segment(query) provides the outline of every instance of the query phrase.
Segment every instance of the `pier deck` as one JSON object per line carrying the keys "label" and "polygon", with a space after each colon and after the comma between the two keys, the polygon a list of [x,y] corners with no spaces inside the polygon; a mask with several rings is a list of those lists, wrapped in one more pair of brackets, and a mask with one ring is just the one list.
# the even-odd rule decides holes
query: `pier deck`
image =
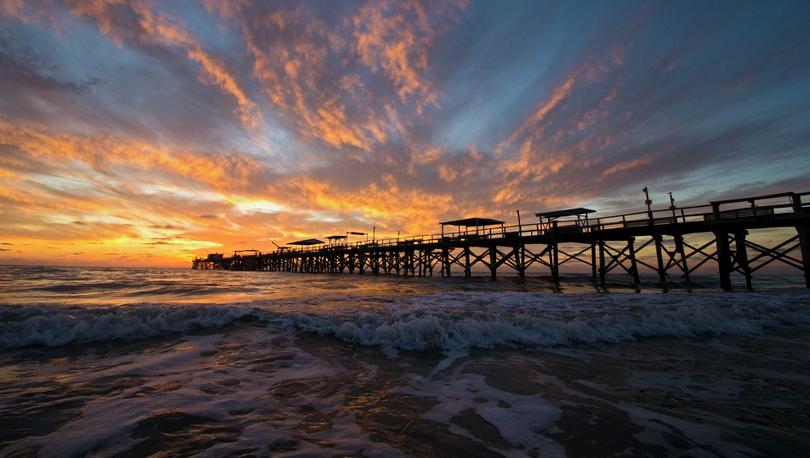
{"label": "pier deck", "polygon": [[[560,281],[560,267],[567,263],[579,263],[589,266],[594,280],[604,284],[610,271],[625,272],[637,285],[642,269],[656,273],[661,283],[665,283],[673,273],[689,284],[691,274],[708,262],[716,263],[722,289],[731,289],[731,274],[743,275],[747,289],[751,288],[752,274],[776,260],[804,272],[806,286],[810,288],[810,192],[784,193],[713,202],[703,205],[652,210],[605,217],[593,217],[594,210],[580,208],[536,214],[538,223],[510,225],[486,218],[471,218],[443,223],[441,234],[326,245],[307,245],[321,241],[314,239],[302,240],[295,248],[283,247],[267,254],[252,250],[234,252],[233,256],[213,253],[193,261],[193,269],[251,270],[314,273],[346,273],[359,274],[449,277],[458,274],[470,278],[476,265],[482,265],[493,279],[501,269],[523,278],[531,266],[544,268],[555,282]],[[782,242],[767,246],[748,240],[748,230],[769,229],[789,234]],[[653,260],[638,255],[643,249],[654,253]],[[446,224],[460,227],[456,232],[443,232]]]}

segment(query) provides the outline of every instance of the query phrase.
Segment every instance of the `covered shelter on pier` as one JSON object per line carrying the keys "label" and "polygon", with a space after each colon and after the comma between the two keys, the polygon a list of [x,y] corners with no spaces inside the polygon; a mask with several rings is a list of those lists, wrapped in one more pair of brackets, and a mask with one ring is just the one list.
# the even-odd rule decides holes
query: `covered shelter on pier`
{"label": "covered shelter on pier", "polygon": [[596,210],[580,207],[575,208],[535,213],[536,217],[540,220],[539,224],[539,228],[544,231],[554,228],[560,218],[571,217],[575,217],[575,219],[565,221],[565,227],[571,227],[579,229],[589,226],[588,214],[596,212]]}
{"label": "covered shelter on pier", "polygon": [[[487,227],[500,225],[503,232],[504,221],[487,218],[477,217],[469,217],[469,218],[440,222],[442,230],[442,236],[444,239],[444,230],[445,226],[456,226],[458,230],[458,234],[461,236],[468,237],[471,235],[480,236],[483,229]],[[470,234],[470,228],[474,227],[475,229],[474,234]],[[462,235],[462,228],[465,229]]]}
{"label": "covered shelter on pier", "polygon": [[329,243],[333,245],[338,245],[339,241],[347,239],[349,237],[346,235],[331,235],[326,237],[329,241]]}

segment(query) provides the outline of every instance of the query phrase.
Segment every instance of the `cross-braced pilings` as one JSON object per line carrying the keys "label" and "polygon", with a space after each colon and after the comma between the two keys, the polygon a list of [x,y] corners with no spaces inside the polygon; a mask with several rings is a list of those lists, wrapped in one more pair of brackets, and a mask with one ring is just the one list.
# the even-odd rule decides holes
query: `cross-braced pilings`
{"label": "cross-braced pilings", "polygon": [[[442,234],[331,245],[324,247],[283,248],[267,254],[251,250],[236,252],[230,258],[216,253],[194,260],[193,268],[201,269],[258,270],[310,273],[341,273],[376,275],[471,277],[474,273],[485,272],[493,278],[503,274],[524,277],[531,271],[544,271],[556,282],[560,281],[562,268],[565,264],[587,266],[595,282],[605,284],[610,273],[621,272],[638,285],[642,273],[654,273],[662,284],[675,280],[690,283],[695,272],[710,263],[715,263],[722,288],[731,289],[733,274],[741,274],[747,288],[751,288],[753,273],[776,261],[804,272],[806,285],[810,287],[810,212],[809,193],[784,193],[715,202],[704,205],[634,213],[601,218],[588,218],[592,210],[578,209],[537,214],[541,222],[509,226],[480,223],[481,217],[452,222],[476,221],[475,231],[463,230]],[[768,231],[770,244],[752,241],[749,237],[750,231]]]}

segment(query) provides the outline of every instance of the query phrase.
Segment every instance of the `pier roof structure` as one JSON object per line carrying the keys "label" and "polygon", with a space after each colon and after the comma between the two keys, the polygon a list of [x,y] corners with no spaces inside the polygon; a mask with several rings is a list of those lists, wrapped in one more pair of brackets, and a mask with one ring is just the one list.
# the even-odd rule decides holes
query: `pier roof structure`
{"label": "pier roof structure", "polygon": [[312,238],[310,239],[306,239],[288,243],[288,245],[307,246],[321,244],[325,243],[323,241],[316,239]]}
{"label": "pier roof structure", "polygon": [[487,218],[475,217],[467,218],[443,222],[440,222],[441,226],[448,225],[468,227],[480,227],[494,225],[500,225],[505,223],[503,221]]}

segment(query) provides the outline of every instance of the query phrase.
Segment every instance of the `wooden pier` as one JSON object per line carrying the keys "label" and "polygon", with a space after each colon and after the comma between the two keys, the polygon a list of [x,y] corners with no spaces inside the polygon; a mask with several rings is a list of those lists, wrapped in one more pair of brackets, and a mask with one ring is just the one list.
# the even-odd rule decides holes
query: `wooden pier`
{"label": "wooden pier", "polygon": [[[508,225],[501,221],[484,218],[468,218],[441,223],[441,234],[346,243],[344,236],[330,236],[330,245],[315,239],[302,240],[268,253],[253,250],[239,251],[228,257],[217,253],[193,260],[193,269],[210,269],[415,276],[471,277],[475,266],[483,267],[494,280],[500,273],[525,277],[530,267],[542,267],[556,283],[560,281],[561,269],[566,263],[578,263],[588,266],[594,281],[604,285],[610,272],[623,272],[638,285],[642,271],[654,273],[663,285],[675,277],[689,285],[691,275],[707,263],[716,263],[720,286],[728,291],[732,285],[732,275],[741,275],[750,289],[753,274],[776,260],[803,272],[806,286],[810,288],[810,192],[785,193],[712,202],[705,205],[677,207],[673,203],[668,209],[652,210],[648,198],[646,211],[605,217],[594,217],[595,210],[580,208],[536,213],[537,222],[522,224]],[[783,241],[767,246],[748,239],[750,230],[767,229],[783,237]],[[651,253],[649,258],[638,255],[643,251]],[[455,227],[456,231],[446,232],[446,226]]]}

